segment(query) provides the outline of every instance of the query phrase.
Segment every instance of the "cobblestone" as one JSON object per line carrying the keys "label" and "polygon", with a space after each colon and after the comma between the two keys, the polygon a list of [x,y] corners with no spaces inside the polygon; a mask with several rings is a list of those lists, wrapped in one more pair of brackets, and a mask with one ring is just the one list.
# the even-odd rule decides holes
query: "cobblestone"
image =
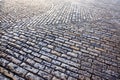
{"label": "cobblestone", "polygon": [[48,80],[50,80],[52,77],[52,75],[42,71],[39,71],[38,75],[39,75]]}
{"label": "cobblestone", "polygon": [[52,50],[51,53],[56,54],[54,55],[60,56],[62,54],[56,51]]}
{"label": "cobblestone", "polygon": [[42,55],[41,58],[42,59],[47,60],[45,61],[51,62],[51,59],[48,57]]}
{"label": "cobblestone", "polygon": [[65,63],[75,67],[79,67],[79,64],[72,61],[68,60],[64,58],[60,58],[59,56],[58,60]]}
{"label": "cobblestone", "polygon": [[67,75],[58,71],[53,71],[52,74],[55,75],[60,78],[64,80],[67,80]]}
{"label": "cobblestone", "polygon": [[75,54],[77,53],[67,52],[67,54],[73,57],[77,57],[79,55]]}
{"label": "cobblestone", "polygon": [[7,70],[2,67],[0,67],[0,79],[3,80],[1,79],[6,80],[10,80],[11,79],[15,80],[17,78],[14,78],[12,73],[7,71]]}
{"label": "cobblestone", "polygon": [[23,77],[24,77],[24,75],[28,72],[26,70],[12,63],[9,63],[8,66],[9,69],[14,72],[18,74]]}
{"label": "cobblestone", "polygon": [[61,80],[59,78],[55,77],[53,77],[52,80]]}
{"label": "cobblestone", "polygon": [[31,66],[27,65],[24,63],[22,63],[21,66],[22,67],[32,72],[37,73],[38,71],[38,69],[36,69]]}
{"label": "cobblestone", "polygon": [[119,0],[79,0],[21,0],[0,0],[0,79],[5,80],[119,80],[120,78],[120,38],[120,9]]}
{"label": "cobblestone", "polygon": [[27,73],[26,77],[25,75],[26,79],[31,80],[35,80],[33,79],[40,80],[45,80],[43,78],[35,75],[31,73]]}

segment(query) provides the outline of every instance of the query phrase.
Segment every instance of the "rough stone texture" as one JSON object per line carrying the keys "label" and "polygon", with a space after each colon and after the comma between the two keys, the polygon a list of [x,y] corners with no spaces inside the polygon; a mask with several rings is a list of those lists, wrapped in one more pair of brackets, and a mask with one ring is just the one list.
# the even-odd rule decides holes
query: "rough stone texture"
{"label": "rough stone texture", "polygon": [[0,80],[11,80],[9,79],[16,80],[120,80],[120,14],[120,0],[0,0]]}
{"label": "rough stone texture", "polygon": [[1,74],[0,75],[0,80],[11,80],[5,76]]}

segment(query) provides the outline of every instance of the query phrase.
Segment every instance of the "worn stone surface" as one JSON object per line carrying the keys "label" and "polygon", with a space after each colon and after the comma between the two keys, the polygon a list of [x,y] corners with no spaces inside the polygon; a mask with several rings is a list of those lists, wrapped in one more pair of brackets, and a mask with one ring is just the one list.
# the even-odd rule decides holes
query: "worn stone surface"
{"label": "worn stone surface", "polygon": [[16,80],[120,80],[120,14],[120,0],[0,0],[0,80],[11,80],[9,79]]}
{"label": "worn stone surface", "polygon": [[0,75],[0,80],[11,80],[5,76],[1,74]]}

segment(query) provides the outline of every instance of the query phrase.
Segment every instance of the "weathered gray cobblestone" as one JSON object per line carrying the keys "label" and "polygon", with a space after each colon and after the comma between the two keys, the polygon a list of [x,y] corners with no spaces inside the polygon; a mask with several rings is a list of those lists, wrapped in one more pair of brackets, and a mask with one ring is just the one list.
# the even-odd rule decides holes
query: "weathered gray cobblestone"
{"label": "weathered gray cobblestone", "polygon": [[44,78],[38,76],[31,73],[27,73],[26,77],[25,75],[26,79],[31,80],[35,80],[33,79],[38,80],[44,80]]}
{"label": "weathered gray cobblestone", "polygon": [[119,80],[120,78],[120,20],[120,9],[119,0],[83,0],[85,1],[79,0],[23,0],[2,0],[2,4],[0,0],[0,79],[5,80],[10,80],[8,79],[17,80]]}
{"label": "weathered gray cobblestone", "polygon": [[21,66],[22,67],[28,70],[29,71],[34,72],[32,73],[37,73],[38,71],[38,69],[35,69],[35,68],[24,63],[22,63]]}
{"label": "weathered gray cobblestone", "polygon": [[42,71],[39,71],[38,74],[39,75],[46,79],[46,80],[50,80],[52,77],[52,75]]}
{"label": "weathered gray cobblestone", "polygon": [[28,72],[26,70],[20,67],[19,66],[12,63],[9,63],[7,67],[12,71],[16,73],[20,76],[24,77],[24,75]]}

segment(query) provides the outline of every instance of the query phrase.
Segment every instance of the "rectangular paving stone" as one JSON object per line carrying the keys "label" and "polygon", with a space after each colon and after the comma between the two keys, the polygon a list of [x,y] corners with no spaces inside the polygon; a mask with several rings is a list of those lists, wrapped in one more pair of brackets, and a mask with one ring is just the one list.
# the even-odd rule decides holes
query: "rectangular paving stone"
{"label": "rectangular paving stone", "polygon": [[15,58],[11,56],[12,62],[16,64],[20,64],[22,62],[16,58]]}
{"label": "rectangular paving stone", "polygon": [[53,49],[55,47],[52,45],[47,45],[48,48]]}
{"label": "rectangular paving stone", "polygon": [[6,60],[7,59],[1,58],[0,59],[0,65],[4,66],[4,67],[10,62]]}
{"label": "rectangular paving stone", "polygon": [[79,48],[75,46],[69,46],[74,50],[79,50]]}
{"label": "rectangular paving stone", "polygon": [[28,58],[25,62],[31,65],[34,65],[36,62],[31,59]]}
{"label": "rectangular paving stone", "polygon": [[27,72],[26,70],[22,68],[15,64],[11,63],[10,62],[7,66],[10,70],[18,74],[23,77]]}
{"label": "rectangular paving stone", "polygon": [[58,38],[55,39],[56,41],[65,42],[63,39]]}
{"label": "rectangular paving stone", "polygon": [[78,54],[71,52],[67,52],[67,54],[73,57],[77,57],[78,55]]}
{"label": "rectangular paving stone", "polygon": [[42,50],[39,52],[39,53],[49,57],[53,59],[56,59],[58,57],[56,55],[46,52]]}
{"label": "rectangular paving stone", "polygon": [[59,66],[52,64],[51,67],[56,70],[63,72],[65,72],[65,69]]}
{"label": "rectangular paving stone", "polygon": [[41,64],[36,62],[34,65],[35,68],[43,70],[45,67],[45,66]]}
{"label": "rectangular paving stone", "polygon": [[40,58],[49,62],[51,62],[52,59],[46,56],[42,55]]}
{"label": "rectangular paving stone", "polygon": [[46,61],[42,61],[41,64],[46,66],[50,67],[52,63]]}
{"label": "rectangular paving stone", "polygon": [[72,49],[70,47],[62,46],[62,48],[68,51],[72,51]]}
{"label": "rectangular paving stone", "polygon": [[47,43],[43,42],[39,42],[39,45],[43,46],[47,46]]}
{"label": "rectangular paving stone", "polygon": [[25,55],[27,54],[23,51],[19,51],[20,54]]}
{"label": "rectangular paving stone", "polygon": [[42,55],[40,53],[36,52],[32,52],[31,54],[36,57],[40,57]]}
{"label": "rectangular paving stone", "polygon": [[52,50],[51,53],[55,55],[60,56],[62,54],[56,51]]}
{"label": "rectangular paving stone", "polygon": [[53,80],[59,80],[61,79],[54,76],[52,79]]}
{"label": "rectangular paving stone", "polygon": [[33,67],[25,63],[22,63],[20,66],[29,71],[34,72],[32,73],[37,73],[38,71],[38,69],[36,69]]}
{"label": "rectangular paving stone", "polygon": [[58,65],[62,64],[61,63],[61,62],[56,60],[52,60],[51,64],[52,63]]}
{"label": "rectangular paving stone", "polygon": [[41,61],[42,63],[42,59],[38,58],[39,57],[34,57],[33,60],[40,63]]}
{"label": "rectangular paving stone", "polygon": [[58,71],[52,71],[52,74],[61,79],[66,80],[67,80],[67,77],[69,77],[65,74]]}
{"label": "rectangular paving stone", "polygon": [[71,71],[66,71],[66,74],[68,74],[73,77],[78,78],[79,78],[79,74],[75,73]]}
{"label": "rectangular paving stone", "polygon": [[16,75],[13,76],[13,77],[18,80],[18,79],[21,80],[25,80],[25,79]]}
{"label": "rectangular paving stone", "polygon": [[2,67],[0,67],[0,79],[2,80],[6,79],[10,80],[10,78],[13,79],[17,79],[15,78],[14,78],[14,74],[6,69]]}
{"label": "rectangular paving stone", "polygon": [[42,71],[39,71],[38,74],[39,75],[48,80],[51,80],[52,79],[52,75]]}
{"label": "rectangular paving stone", "polygon": [[59,52],[64,54],[67,53],[67,50],[63,49],[59,47],[56,47],[55,50]]}
{"label": "rectangular paving stone", "polygon": [[44,47],[41,49],[47,52],[50,52],[51,50],[51,49]]}
{"label": "rectangular paving stone", "polygon": [[58,60],[64,63],[66,63],[72,66],[79,67],[79,64],[76,63],[72,61],[62,58],[58,57]]}
{"label": "rectangular paving stone", "polygon": [[71,56],[64,54],[62,54],[61,57],[67,59],[71,59]]}
{"label": "rectangular paving stone", "polygon": [[85,53],[89,53],[90,52],[84,49],[79,50]]}
{"label": "rectangular paving stone", "polygon": [[31,73],[27,73],[25,77],[27,78],[25,79],[31,80],[35,80],[33,79],[38,80],[45,80],[41,77]]}
{"label": "rectangular paving stone", "polygon": [[81,62],[81,66],[91,67],[92,65],[93,64],[88,62],[82,61]]}
{"label": "rectangular paving stone", "polygon": [[74,45],[76,44],[66,41],[65,42],[65,43],[70,45]]}
{"label": "rectangular paving stone", "polygon": [[54,70],[50,67],[45,66],[47,67],[44,68],[44,71],[50,74],[51,74],[51,71]]}

